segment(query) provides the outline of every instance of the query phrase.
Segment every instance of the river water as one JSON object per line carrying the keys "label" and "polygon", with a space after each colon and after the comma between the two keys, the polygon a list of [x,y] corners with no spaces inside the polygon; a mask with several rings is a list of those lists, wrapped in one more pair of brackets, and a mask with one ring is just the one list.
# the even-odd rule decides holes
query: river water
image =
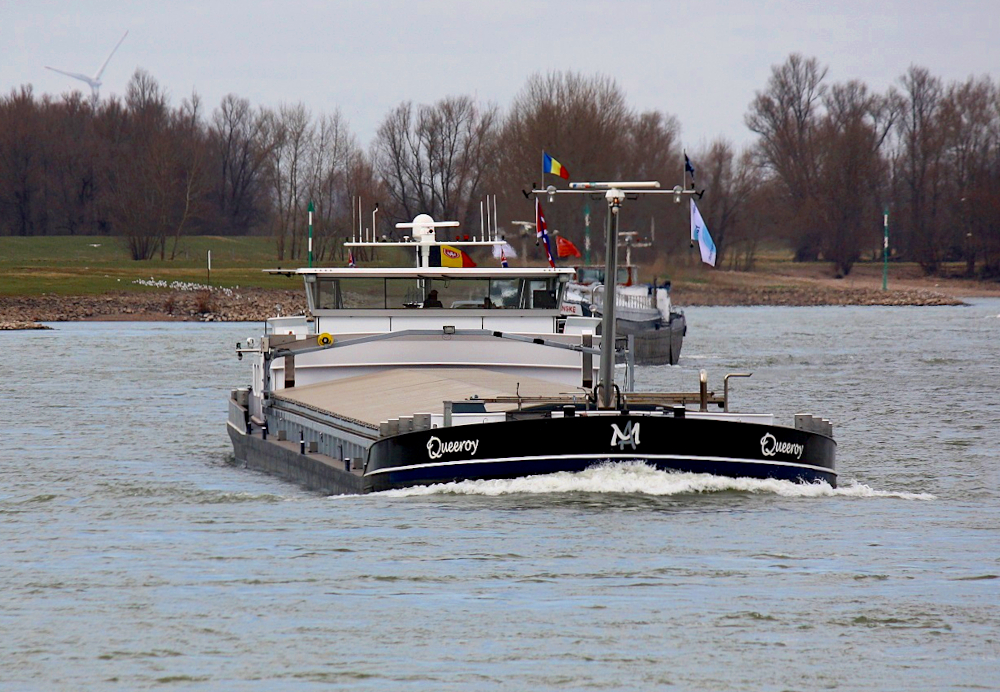
{"label": "river water", "polygon": [[627,464],[581,474],[341,498],[326,498],[233,465],[225,428],[227,391],[248,381],[248,365],[234,358],[234,343],[260,331],[257,324],[67,323],[45,332],[0,333],[0,584],[0,690],[210,689],[241,690],[990,690],[1000,689],[1000,301],[982,300],[964,308],[692,308],[680,366],[639,368],[637,386],[646,389],[695,389],[701,367],[717,391],[726,372],[753,372],[752,378],[732,382],[734,410],[774,412],[782,423],[800,411],[825,415],[835,423],[841,488],[663,474]]}

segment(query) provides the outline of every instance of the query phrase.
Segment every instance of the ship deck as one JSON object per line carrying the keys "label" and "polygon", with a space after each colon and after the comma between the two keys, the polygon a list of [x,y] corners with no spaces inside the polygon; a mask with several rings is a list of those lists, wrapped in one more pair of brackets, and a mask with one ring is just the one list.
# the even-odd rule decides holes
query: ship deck
{"label": "ship deck", "polygon": [[[527,400],[534,398],[576,398],[581,403],[588,397],[585,390],[545,380],[475,368],[424,368],[391,368],[379,372],[279,390],[273,393],[274,399],[287,401],[374,429],[378,428],[380,422],[417,413],[441,413],[444,401],[462,401],[473,398],[494,399],[509,397]],[[517,401],[487,403],[487,411],[504,411],[518,408]]]}

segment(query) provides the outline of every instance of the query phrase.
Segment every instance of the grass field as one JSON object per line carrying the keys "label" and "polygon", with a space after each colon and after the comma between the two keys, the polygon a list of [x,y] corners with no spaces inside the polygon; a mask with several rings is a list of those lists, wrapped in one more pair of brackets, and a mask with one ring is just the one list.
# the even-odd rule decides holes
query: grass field
{"label": "grass field", "polygon": [[[192,236],[181,239],[175,260],[132,261],[121,239],[113,237],[0,237],[0,295],[27,296],[46,294],[72,296],[95,295],[113,291],[146,291],[157,290],[133,282],[140,280],[174,281],[207,284],[207,251],[212,250],[212,286],[299,289],[300,281],[266,274],[261,270],[278,267],[295,268],[307,265],[305,259],[275,261],[274,239],[263,237]],[[721,272],[700,263],[696,250],[659,254],[655,262],[640,269],[640,280],[671,278],[677,287],[705,288],[726,283],[753,285],[783,286],[791,280],[833,281],[834,267],[829,262],[795,263],[788,248],[776,246],[761,248],[753,272]],[[971,295],[970,288],[991,296],[999,290],[995,281],[985,284],[964,280],[924,277],[916,264],[893,262],[890,267],[890,285],[946,290],[945,280],[961,285],[960,290]],[[882,262],[859,262],[852,273],[838,285],[881,287]],[[362,266],[408,266],[412,260],[406,248],[380,248],[378,259],[361,262]],[[942,266],[942,277],[959,277],[965,265]],[[474,255],[484,266],[493,261],[483,250]],[[539,267],[545,262],[540,255],[529,255],[528,262]],[[321,263],[325,266],[343,266],[344,262],[338,258]]]}
{"label": "grass field", "polygon": [[[232,287],[290,288],[288,278],[262,273],[265,268],[306,266],[306,260],[275,261],[274,239],[262,237],[236,237],[202,236],[185,237],[180,241],[175,259],[170,260],[170,242],[165,260],[133,261],[121,239],[115,237],[68,236],[64,237],[0,237],[0,295],[90,295],[119,290],[132,291],[154,290],[133,282],[152,278],[169,282],[176,281],[206,284],[209,280],[207,269],[207,252],[212,251],[211,285]],[[377,266],[390,260],[398,250],[380,249],[381,261],[368,262],[366,266]],[[328,266],[338,266],[342,263],[338,260],[324,263]]]}

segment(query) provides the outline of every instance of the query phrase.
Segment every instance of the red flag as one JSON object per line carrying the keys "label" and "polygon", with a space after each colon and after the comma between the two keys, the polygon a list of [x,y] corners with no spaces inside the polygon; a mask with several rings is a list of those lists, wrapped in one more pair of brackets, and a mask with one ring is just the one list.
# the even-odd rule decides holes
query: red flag
{"label": "red flag", "polygon": [[582,257],[582,255],[574,244],[563,236],[560,235],[556,237],[556,242],[557,254],[559,258],[572,256],[577,257]]}

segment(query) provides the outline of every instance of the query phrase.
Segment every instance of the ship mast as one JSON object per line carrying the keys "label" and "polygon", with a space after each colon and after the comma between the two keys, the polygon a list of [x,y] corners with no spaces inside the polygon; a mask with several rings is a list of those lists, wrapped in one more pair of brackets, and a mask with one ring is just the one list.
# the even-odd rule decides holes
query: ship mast
{"label": "ship mast", "polygon": [[606,233],[606,250],[601,352],[599,371],[600,406],[606,409],[611,408],[614,383],[614,364],[616,333],[616,287],[618,246],[619,212],[624,195],[620,189],[612,188],[605,193],[607,204]]}
{"label": "ship mast", "polygon": [[551,203],[557,194],[591,194],[604,192],[607,206],[606,231],[606,253],[599,384],[595,388],[600,409],[612,409],[614,402],[614,367],[616,323],[616,308],[615,295],[617,271],[619,220],[620,208],[626,199],[635,199],[644,194],[667,194],[673,196],[673,201],[679,204],[685,195],[695,194],[695,190],[685,190],[680,184],[668,190],[661,190],[659,181],[615,181],[611,182],[571,182],[568,190],[558,189],[551,185],[544,189],[531,190],[533,195],[547,195]]}

